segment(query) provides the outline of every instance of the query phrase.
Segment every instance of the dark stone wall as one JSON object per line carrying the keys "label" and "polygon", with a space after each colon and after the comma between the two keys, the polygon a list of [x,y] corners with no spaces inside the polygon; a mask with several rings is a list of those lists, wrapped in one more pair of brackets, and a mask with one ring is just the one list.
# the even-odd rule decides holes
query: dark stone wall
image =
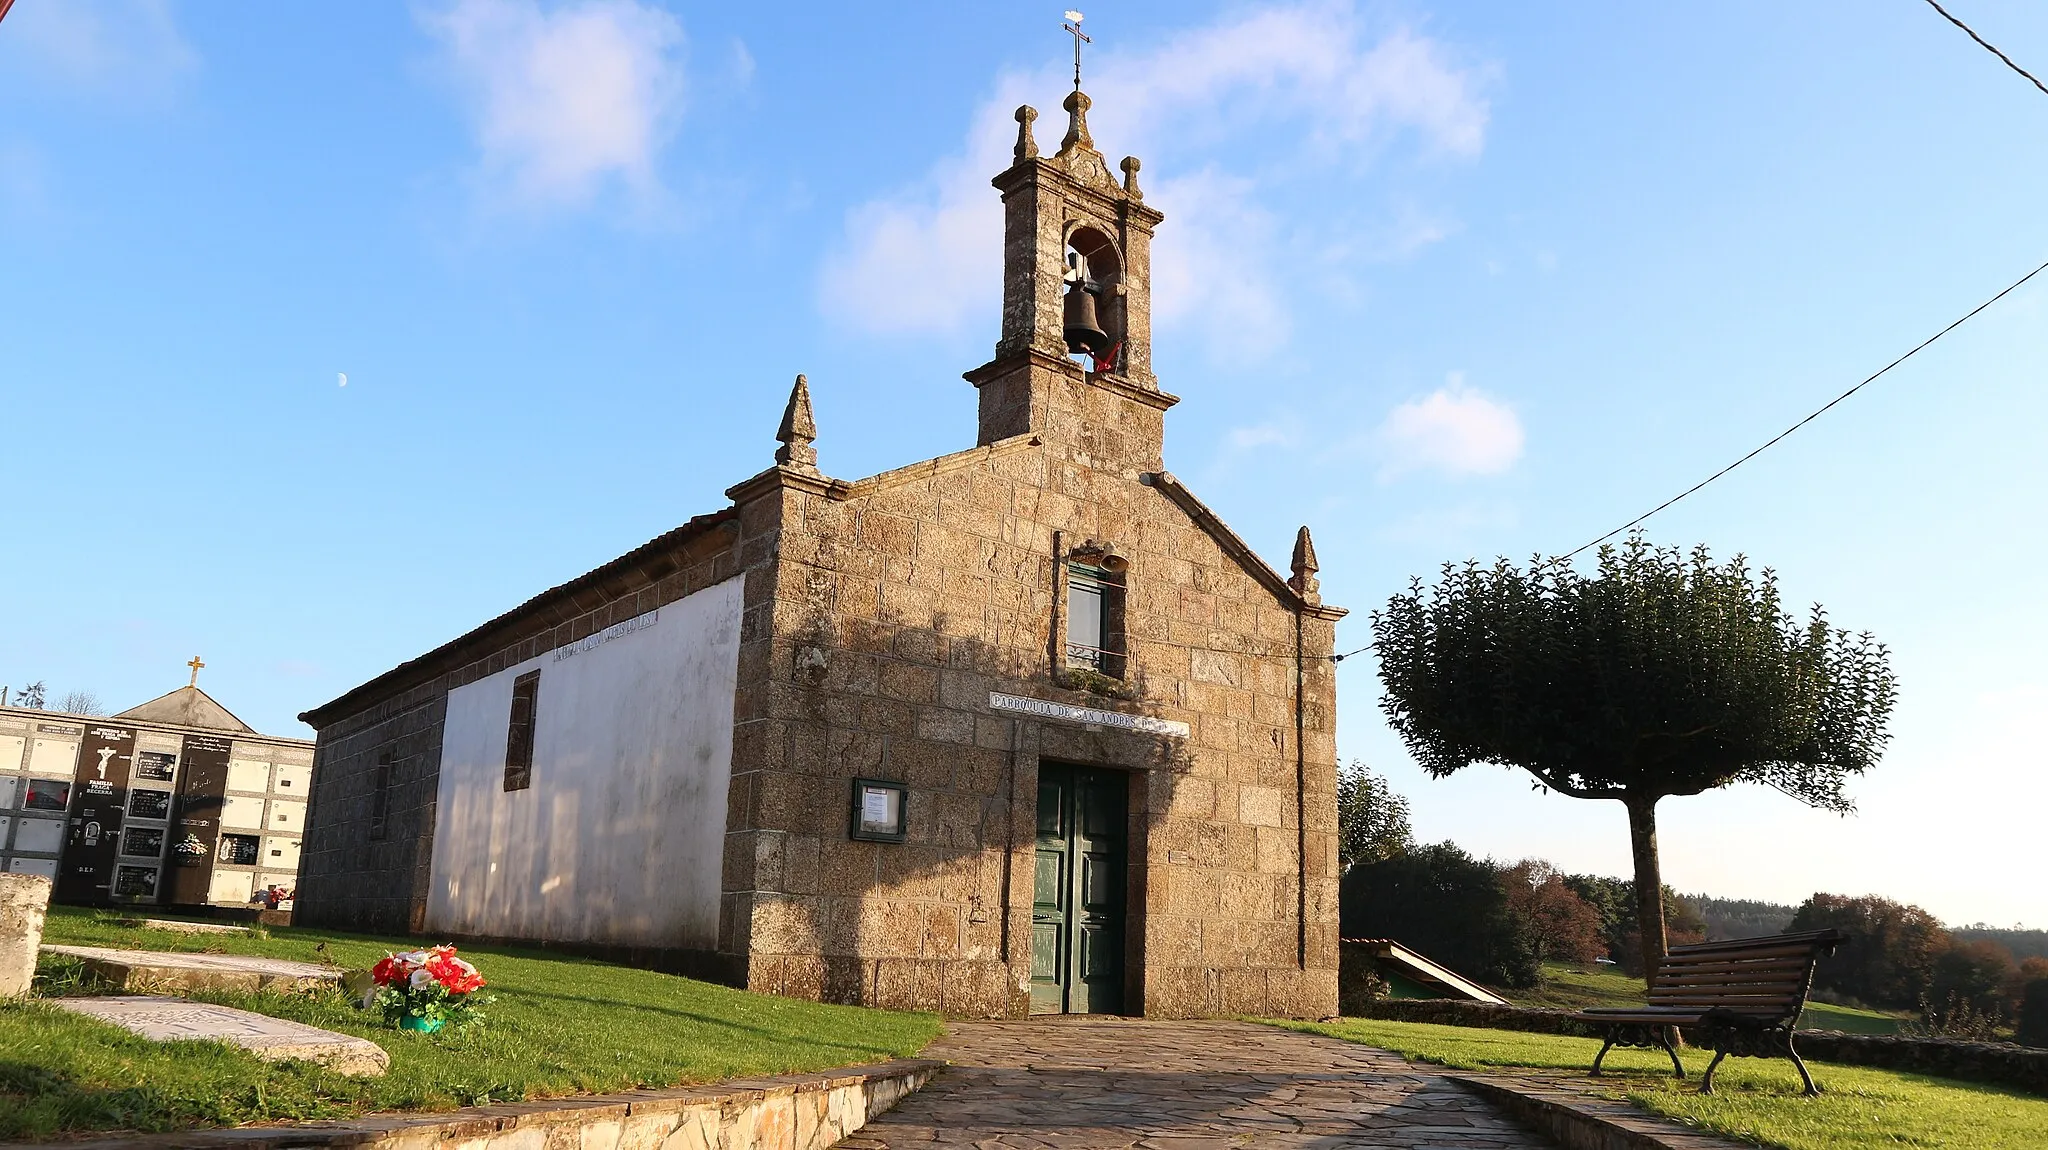
{"label": "dark stone wall", "polygon": [[[308,808],[294,918],[297,924],[375,933],[405,934],[417,928],[429,880],[442,727],[447,704],[444,690],[408,707],[380,707],[322,732],[316,750],[313,791]],[[381,835],[372,830],[378,762],[387,751],[391,756],[390,783]]]}
{"label": "dark stone wall", "polygon": [[[2048,1050],[2012,1044],[1801,1030],[1795,1040],[1802,1057],[1812,1060],[1882,1068],[2016,1088],[2048,1096]],[[1601,1033],[1596,1026],[1572,1019],[1570,1012],[1447,1000],[1381,1000],[1370,1002],[1346,1002],[1346,1014],[1358,1017],[1593,1037]]]}

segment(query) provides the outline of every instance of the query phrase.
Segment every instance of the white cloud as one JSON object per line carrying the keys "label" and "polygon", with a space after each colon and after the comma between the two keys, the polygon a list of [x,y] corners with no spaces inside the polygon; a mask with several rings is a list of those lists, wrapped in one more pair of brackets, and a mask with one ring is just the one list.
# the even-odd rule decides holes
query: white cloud
{"label": "white cloud", "polygon": [[620,179],[631,192],[644,197],[660,192],[656,161],[680,120],[684,95],[683,28],[673,16],[658,7],[629,0],[582,0],[544,11],[535,0],[458,0],[448,8],[419,14],[420,23],[442,43],[446,62],[473,115],[484,177],[502,185],[512,199],[535,205],[574,205],[586,202],[610,179]]}
{"label": "white cloud", "polygon": [[[1312,179],[1333,164],[1368,156],[1397,135],[1413,136],[1427,153],[1469,158],[1481,150],[1488,113],[1479,71],[1454,65],[1437,42],[1399,27],[1374,37],[1349,3],[1308,3],[1268,8],[1184,32],[1149,50],[1100,52],[1089,62],[1090,126],[1097,143],[1112,155],[1153,152],[1162,157],[1146,170],[1147,200],[1169,214],[1154,249],[1154,312],[1160,321],[1235,332],[1262,323],[1269,338],[1253,349],[1239,337],[1211,349],[1241,355],[1268,353],[1287,337],[1283,295],[1275,269],[1252,253],[1278,251],[1283,240],[1260,201],[1262,182]],[[820,270],[819,299],[824,312],[850,327],[879,334],[956,333],[976,318],[994,316],[999,290],[1001,207],[987,180],[1010,163],[1016,105],[1029,102],[1042,109],[1036,138],[1050,152],[1064,130],[1065,69],[1052,67],[1033,74],[1006,73],[974,115],[962,151],[935,164],[918,184],[853,208],[848,214],[845,239]],[[1416,231],[1410,250],[1440,237]],[[1269,153],[1276,145],[1294,156],[1275,163]],[[1243,144],[1239,155],[1218,149]]]}
{"label": "white cloud", "polygon": [[1512,409],[1464,385],[1461,373],[1451,373],[1445,386],[1420,399],[1398,405],[1386,418],[1375,433],[1384,458],[1383,475],[1388,476],[1428,469],[1452,476],[1489,475],[1505,471],[1520,457],[1525,437],[1520,420]]}
{"label": "white cloud", "polygon": [[1265,447],[1282,447],[1291,445],[1297,440],[1296,432],[1291,428],[1285,428],[1271,424],[1232,428],[1225,437],[1228,449],[1238,452],[1254,450]]}
{"label": "white cloud", "polygon": [[69,0],[32,1],[10,10],[4,33],[26,66],[76,87],[97,91],[155,97],[197,66],[199,58],[177,28],[167,0],[97,0],[91,4]]}

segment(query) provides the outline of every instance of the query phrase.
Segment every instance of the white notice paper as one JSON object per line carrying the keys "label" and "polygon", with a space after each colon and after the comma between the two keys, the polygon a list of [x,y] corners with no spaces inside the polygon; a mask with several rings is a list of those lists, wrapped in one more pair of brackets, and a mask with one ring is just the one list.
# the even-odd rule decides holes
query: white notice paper
{"label": "white notice paper", "polygon": [[885,828],[892,828],[894,821],[891,810],[892,792],[882,789],[868,788],[863,790],[863,822]]}

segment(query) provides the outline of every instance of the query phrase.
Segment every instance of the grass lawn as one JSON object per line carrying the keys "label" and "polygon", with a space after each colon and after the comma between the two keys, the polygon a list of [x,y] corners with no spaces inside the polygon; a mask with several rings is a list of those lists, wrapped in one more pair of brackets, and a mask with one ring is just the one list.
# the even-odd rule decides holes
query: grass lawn
{"label": "grass lawn", "polygon": [[[822,1005],[753,994],[684,978],[527,950],[479,946],[461,952],[479,966],[496,998],[482,1026],[466,1033],[420,1035],[385,1029],[375,1013],[357,1011],[343,995],[205,994],[198,997],[371,1039],[391,1054],[390,1072],[382,1079],[343,1077],[301,1063],[269,1064],[228,1045],[208,1043],[154,1043],[34,1000],[0,1004],[0,1138],[30,1138],[70,1131],[125,1129],[156,1131],[203,1126],[341,1117],[369,1110],[426,1110],[579,1093],[666,1086],[828,1068],[914,1054],[941,1031],[937,1016]],[[262,955],[364,968],[389,951],[413,948],[420,940],[380,939],[307,929],[269,928],[267,935],[191,935],[123,927],[91,911],[53,906],[44,934],[47,943]]]}
{"label": "grass lawn", "polygon": [[[1563,963],[1544,963],[1542,984],[1532,989],[1500,991],[1518,1005],[1564,1009],[1642,1005],[1645,997],[1645,983],[1608,966],[1580,967]],[[1892,1013],[1809,1002],[1799,1024],[1802,1029],[1820,1029],[1873,1034],[1896,1034],[1902,1017]]]}
{"label": "grass lawn", "polygon": [[[1824,1092],[1819,1099],[1806,1098],[1790,1061],[1730,1058],[1717,1071],[1715,1096],[1697,1095],[1697,1080],[1712,1054],[1694,1049],[1681,1052],[1691,1079],[1675,1083],[1662,1050],[1616,1049],[1607,1057],[1608,1089],[1643,1108],[1706,1131],[1786,1150],[1849,1150],[1952,1147],[1961,1150],[2041,1150],[2048,1147],[2048,1100],[2011,1090],[1885,1070],[1808,1062]],[[1586,1073],[1600,1044],[1597,1040],[1508,1031],[1345,1018],[1334,1023],[1279,1023],[1284,1026],[1364,1043],[1453,1068],[1482,1071],[1514,1066]]]}

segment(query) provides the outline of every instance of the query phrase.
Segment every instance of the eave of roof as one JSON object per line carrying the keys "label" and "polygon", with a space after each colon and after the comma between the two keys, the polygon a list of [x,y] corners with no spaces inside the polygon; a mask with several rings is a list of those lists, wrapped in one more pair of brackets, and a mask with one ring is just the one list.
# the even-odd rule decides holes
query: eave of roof
{"label": "eave of roof", "polygon": [[1161,471],[1144,475],[1142,480],[1167,496],[1250,574],[1290,608],[1311,616],[1332,620],[1340,619],[1349,614],[1348,608],[1309,602],[1217,515],[1169,472]]}
{"label": "eave of roof", "polygon": [[301,713],[299,719],[317,728],[360,707],[370,699],[407,689],[503,647],[503,635],[529,616],[570,601],[607,580],[664,553],[672,551],[738,517],[738,507],[731,507],[700,515],[605,564],[536,595],[521,604],[426,653],[403,663],[326,703]]}

